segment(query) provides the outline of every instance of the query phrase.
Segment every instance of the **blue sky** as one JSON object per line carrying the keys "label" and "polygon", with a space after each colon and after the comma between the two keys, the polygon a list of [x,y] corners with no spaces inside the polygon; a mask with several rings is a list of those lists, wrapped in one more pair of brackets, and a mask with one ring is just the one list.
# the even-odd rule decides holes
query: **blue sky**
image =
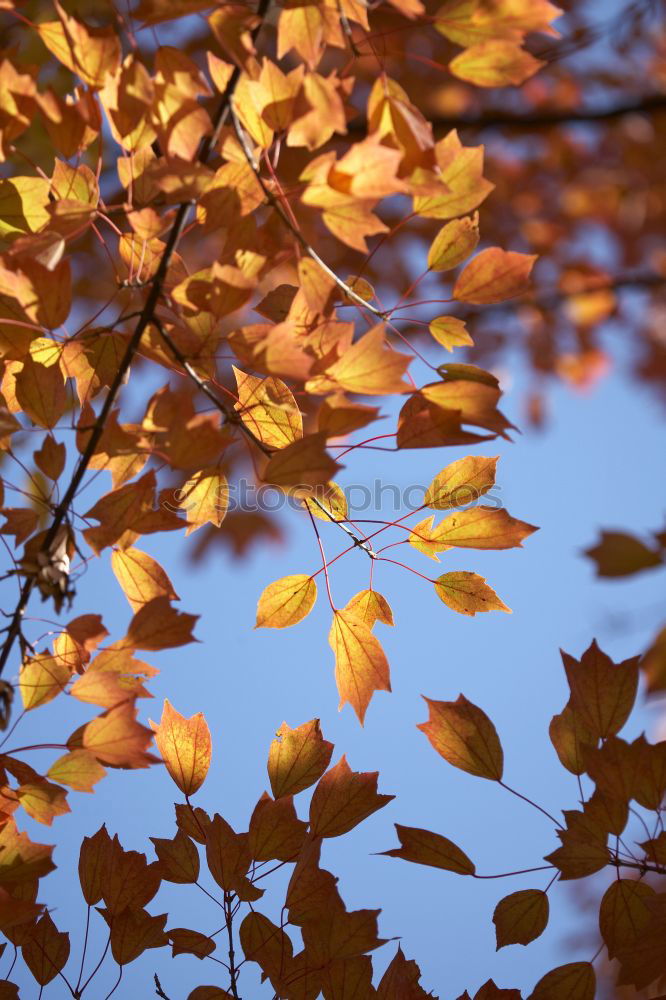
{"label": "blue sky", "polygon": [[[449,700],[462,692],[492,717],[506,752],[506,782],[554,812],[576,806],[576,780],[561,768],[548,739],[547,724],[568,698],[557,647],[579,656],[594,636],[616,660],[641,651],[660,623],[657,601],[664,581],[653,572],[623,582],[595,580],[592,564],[579,553],[595,541],[599,527],[658,528],[664,515],[663,411],[645,389],[615,372],[586,395],[556,385],[551,392],[551,418],[544,432],[527,431],[512,444],[492,442],[474,453],[499,454],[498,483],[509,512],[541,527],[520,549],[503,552],[456,551],[442,555],[442,570],[460,568],[482,573],[514,612],[467,618],[449,612],[425,582],[393,566],[381,566],[374,585],[393,605],[397,628],[376,627],[391,664],[393,693],[375,695],[362,730],[348,705],[338,714],[331,651],[326,640],[331,616],[321,589],[317,607],[303,623],[286,631],[253,630],[256,601],[264,586],[283,575],[316,569],[319,557],[307,518],[286,514],[287,544],[256,550],[250,559],[235,563],[219,552],[195,567],[184,558],[190,543],[174,536],[140,541],[168,569],[186,611],[200,613],[196,645],[143,657],[163,671],[151,685],[156,700],[142,703],[143,717],[159,718],[164,695],[185,715],[203,709],[214,737],[213,765],[196,803],[222,814],[237,830],[246,829],[254,804],[268,786],[265,765],[269,742],[283,719],[293,726],[319,716],[325,737],[336,744],[334,761],[345,752],[354,770],[380,770],[379,788],[397,798],[347,836],[326,843],[322,862],[340,877],[340,891],[349,908],[381,907],[380,931],[386,938],[400,937],[406,955],[420,962],[425,987],[447,999],[492,977],[501,985],[530,989],[543,972],[564,961],[591,958],[597,944],[582,937],[570,942],[576,902],[570,888],[555,885],[550,891],[552,915],[546,934],[526,949],[516,945],[495,953],[492,911],[500,897],[519,888],[544,888],[549,872],[502,880],[476,881],[374,855],[397,844],[393,822],[432,829],[453,839],[473,858],[479,872],[489,874],[537,865],[557,845],[552,827],[544,817],[493,784],[456,771],[436,755],[416,726],[428,715],[420,696]],[[111,772],[91,797],[72,793],[73,814],[57,819],[51,830],[26,823],[33,838],[56,843],[57,870],[43,882],[42,897],[55,904],[54,921],[72,935],[72,953],[79,956],[86,909],[75,882],[79,841],[105,821],[126,847],[153,854],[148,836],[172,837],[175,788],[162,768],[143,772]],[[394,454],[369,451],[352,456],[337,480],[343,485],[377,478],[403,486],[427,483],[443,466],[471,450],[455,448]],[[170,997],[184,997],[197,984],[219,982],[220,967],[185,956],[172,961],[165,949],[148,953],[127,969],[118,996],[149,996],[152,972],[157,970]],[[93,563],[79,589],[78,612],[104,609],[104,620],[114,637],[123,633],[131,614],[104,558]],[[150,905],[152,913],[172,912],[167,926],[186,926],[209,933],[221,924],[214,907],[193,887],[166,887]],[[58,738],[90,715],[86,708],[63,696],[24,720],[11,744]],[[367,583],[368,559],[354,551],[337,563],[331,579],[339,605]],[[516,360],[503,409],[520,426],[525,375]],[[116,977],[110,961],[100,974],[91,995],[103,998]],[[627,730],[632,733],[655,726],[655,711],[642,708]],[[329,555],[344,547],[333,524],[321,526]],[[90,970],[103,945],[99,918],[86,965]],[[260,996],[253,971],[242,976],[243,997]],[[36,996],[34,985],[19,962],[12,978]],[[377,953],[376,966],[382,969],[396,949],[392,942]],[[407,561],[426,574],[433,572],[429,561],[416,553]],[[48,998],[68,995],[58,980],[44,992]],[[30,762],[46,767],[52,753],[40,750]],[[308,792],[296,799],[300,816],[306,815]],[[266,914],[277,912],[267,892]],[[610,616],[623,614],[620,631]]]}

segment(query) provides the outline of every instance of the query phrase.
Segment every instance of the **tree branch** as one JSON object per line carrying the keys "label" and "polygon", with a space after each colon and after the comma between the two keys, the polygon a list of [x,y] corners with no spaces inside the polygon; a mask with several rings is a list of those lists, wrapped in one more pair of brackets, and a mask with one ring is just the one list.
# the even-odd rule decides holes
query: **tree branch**
{"label": "tree branch", "polygon": [[[666,110],[666,94],[652,94],[636,100],[604,108],[562,109],[544,109],[539,111],[513,112],[492,109],[473,114],[466,114],[455,116],[434,116],[430,120],[435,132],[464,128],[483,129],[508,128],[519,130],[538,130],[579,123],[600,123],[612,121],[633,114],[651,115]],[[353,134],[365,133],[365,119],[358,119],[348,124],[348,133]]]}

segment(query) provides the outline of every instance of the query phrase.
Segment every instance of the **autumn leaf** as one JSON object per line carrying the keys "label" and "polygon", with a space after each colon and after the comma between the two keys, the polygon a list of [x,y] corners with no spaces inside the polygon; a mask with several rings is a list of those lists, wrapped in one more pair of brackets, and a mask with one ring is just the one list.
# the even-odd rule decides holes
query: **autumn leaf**
{"label": "autumn leaf", "polygon": [[429,325],[429,330],[434,339],[443,346],[450,352],[456,347],[473,345],[473,340],[467,330],[464,322],[457,318],[450,316],[442,316],[431,321]]}
{"label": "autumn leaf", "polygon": [[599,928],[608,952],[609,959],[615,958],[633,947],[639,942],[644,931],[653,920],[653,915],[648,903],[655,895],[655,889],[643,882],[618,877],[608,888],[601,901],[599,912]]}
{"label": "autumn leaf", "polygon": [[437,538],[446,544],[457,547],[487,549],[504,549],[522,546],[522,541],[538,528],[512,517],[505,509],[480,505],[456,512],[442,521],[437,528]]}
{"label": "autumn leaf", "polygon": [[199,876],[200,864],[198,851],[194,843],[180,828],[172,840],[150,837],[159,861],[161,878],[164,880],[180,884],[195,884]]}
{"label": "autumn leaf", "polygon": [[596,741],[617,734],[626,721],[634,704],[638,682],[638,656],[616,665],[593,641],[582,657],[580,662],[562,651],[562,657],[571,693],[571,707],[576,716]]}
{"label": "autumn leaf", "polygon": [[158,650],[177,647],[196,641],[192,634],[192,629],[200,616],[179,612],[174,609],[166,596],[160,596],[152,599],[138,610],[131,621],[126,635],[122,642],[122,648],[149,650]]}
{"label": "autumn leaf", "polygon": [[179,599],[169,578],[163,568],[146,552],[133,548],[123,550],[113,550],[111,557],[112,569],[130,605],[135,612],[157,597],[165,597],[170,601]]}
{"label": "autumn leaf", "polygon": [[596,978],[592,965],[587,962],[577,962],[560,966],[552,970],[539,980],[530,996],[529,1000],[595,1000]]}
{"label": "autumn leaf", "polygon": [[490,304],[500,302],[521,294],[526,290],[529,276],[537,257],[533,255],[505,251],[495,247],[482,251],[467,265],[458,278],[453,289],[453,297],[459,301],[475,304]]}
{"label": "autumn leaf", "polygon": [[490,458],[479,456],[468,456],[448,465],[433,479],[424,496],[424,505],[435,510],[445,510],[466,505],[477,500],[491,489],[495,483],[497,456]]}
{"label": "autumn leaf", "polygon": [[428,269],[438,272],[449,270],[455,267],[468,257],[479,243],[478,216],[456,219],[446,224],[438,233],[429,250],[428,257]]}
{"label": "autumn leaf", "polygon": [[389,349],[386,343],[384,327],[380,324],[366,333],[348,349],[340,359],[327,370],[326,374],[343,390],[364,395],[381,395],[406,392],[410,386],[402,378],[410,362],[410,357]]}
{"label": "autumn leaf", "polygon": [[387,625],[394,625],[392,610],[385,597],[376,591],[367,589],[357,593],[347,603],[344,610],[350,612],[365,624],[372,629],[377,621]]}
{"label": "autumn leaf", "polygon": [[272,377],[258,378],[233,367],[237,385],[238,401],[234,407],[246,427],[267,447],[281,449],[303,437],[303,421],[295,399],[290,389],[282,380]]}
{"label": "autumn leaf", "polygon": [[193,795],[203,784],[210,766],[212,750],[212,743],[208,726],[202,713],[197,713],[189,718],[183,716],[172,707],[169,701],[165,698],[162,715],[159,725],[152,724],[155,735],[155,741],[169,773],[176,784],[186,797]]}
{"label": "autumn leaf", "polygon": [[335,837],[346,833],[368,816],[385,805],[395,797],[391,795],[377,794],[377,772],[352,772],[344,755],[338,763],[320,779],[314,791],[310,805],[310,827],[312,835],[318,837]]}
{"label": "autumn leaf", "polygon": [[402,846],[381,853],[389,856],[454,872],[461,875],[475,875],[475,866],[459,847],[443,836],[426,830],[396,824],[396,831]]}
{"label": "autumn leaf", "polygon": [[375,690],[391,691],[389,665],[381,645],[356,610],[334,611],[333,621],[329,636],[329,643],[335,655],[335,673],[341,708],[349,701],[362,725],[367,709]]}
{"label": "autumn leaf", "polygon": [[284,628],[298,623],[309,614],[316,600],[317,590],[314,579],[304,574],[297,574],[282,578],[267,586],[259,598],[255,628],[265,627],[270,628]]}
{"label": "autumn leaf", "polygon": [[272,790],[275,797],[292,796],[314,784],[326,770],[330,761],[334,746],[323,738],[318,718],[292,729],[284,721],[270,746],[267,767]]}
{"label": "autumn leaf", "polygon": [[497,904],[493,916],[497,941],[497,949],[512,944],[526,945],[542,934],[548,922],[549,910],[548,895],[542,890],[525,889],[515,892],[505,897]]}
{"label": "autumn leaf", "polygon": [[449,64],[450,71],[458,78],[482,87],[499,87],[511,85],[518,86],[537,72],[544,64],[518,45],[506,40],[485,41],[467,48],[453,59]]}
{"label": "autumn leaf", "polygon": [[474,573],[461,571],[442,574],[435,582],[435,589],[437,594],[446,605],[453,610],[472,617],[478,612],[497,610],[509,612],[511,611],[485,582],[484,578]]}
{"label": "autumn leaf", "polygon": [[483,711],[469,701],[461,694],[455,702],[435,701],[425,698],[430,714],[428,721],[417,726],[425,734],[433,747],[442,757],[454,766],[471,774],[500,782],[503,774],[503,751],[493,723]]}
{"label": "autumn leaf", "polygon": [[629,533],[602,531],[599,543],[583,552],[596,563],[597,577],[614,578],[628,576],[645,570],[663,565],[664,560],[659,550],[648,546],[638,538]]}
{"label": "autumn leaf", "polygon": [[283,488],[317,486],[328,483],[341,466],[326,452],[326,436],[323,432],[306,436],[275,452],[269,460],[264,470],[263,477],[264,481]]}
{"label": "autumn leaf", "polygon": [[58,931],[50,915],[46,913],[40,917],[28,939],[22,944],[22,956],[37,983],[42,987],[52,981],[64,967],[68,959],[70,950],[69,934]]}

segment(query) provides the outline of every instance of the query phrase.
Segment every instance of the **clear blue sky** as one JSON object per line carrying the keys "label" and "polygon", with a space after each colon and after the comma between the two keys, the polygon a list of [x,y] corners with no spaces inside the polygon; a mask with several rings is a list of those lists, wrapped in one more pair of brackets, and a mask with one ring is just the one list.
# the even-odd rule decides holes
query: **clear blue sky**
{"label": "clear blue sky", "polygon": [[[613,373],[592,392],[582,396],[562,387],[553,389],[550,423],[543,433],[527,431],[512,444],[493,442],[475,453],[501,454],[498,479],[509,512],[541,527],[519,550],[485,553],[461,550],[443,555],[443,567],[470,569],[484,575],[514,612],[465,618],[447,610],[426,583],[391,566],[381,567],[375,585],[393,604],[397,627],[376,626],[392,666],[393,694],[376,694],[362,730],[348,706],[339,714],[327,633],[331,616],[323,594],[304,623],[286,631],[253,630],[256,600],[265,584],[286,574],[316,569],[319,558],[307,519],[290,514],[285,547],[267,547],[240,564],[218,554],[194,568],[185,561],[182,537],[145,538],[139,544],[158,556],[177,586],[183,610],[202,614],[196,633],[201,643],[165,654],[144,656],[163,671],[151,686],[156,700],[143,703],[143,716],[158,719],[165,694],[185,715],[203,709],[214,736],[213,766],[196,802],[244,830],[256,800],[268,786],[264,762],[271,736],[284,719],[293,727],[317,715],[327,738],[336,744],[334,761],[344,752],[355,770],[380,770],[380,788],[397,799],[344,838],[326,843],[322,862],[340,876],[340,890],[349,908],[383,907],[379,931],[388,938],[400,936],[407,956],[420,962],[425,987],[448,999],[492,976],[500,985],[530,988],[542,973],[560,962],[592,957],[596,944],[571,937],[575,900],[569,888],[555,885],[551,891],[552,920],[544,936],[526,949],[516,945],[495,954],[492,910],[500,897],[519,888],[545,887],[550,873],[482,883],[372,854],[396,845],[393,822],[433,829],[455,840],[484,874],[537,865],[557,843],[547,820],[491,783],[456,771],[437,756],[415,725],[427,716],[420,695],[452,700],[461,692],[492,716],[505,746],[507,782],[553,811],[576,806],[576,780],[561,768],[546,734],[551,716],[562,709],[567,696],[557,647],[579,655],[594,636],[615,659],[641,652],[659,623],[658,599],[664,579],[650,572],[623,583],[595,581],[591,563],[580,555],[602,527],[658,528],[664,513],[664,412],[643,388]],[[33,838],[56,843],[57,870],[43,882],[42,898],[55,905],[53,916],[59,928],[71,931],[73,954],[80,955],[85,907],[75,879],[78,844],[104,821],[125,847],[153,853],[148,836],[172,837],[174,787],[161,767],[145,772],[111,772],[91,797],[72,793],[73,814],[57,819],[51,830],[26,822]],[[119,997],[150,997],[152,972],[158,970],[169,995],[178,1000],[197,984],[223,982],[214,963],[181,956],[172,961],[165,950],[150,952],[127,969]],[[365,452],[337,476],[342,485],[377,477],[402,485],[428,482],[438,470],[470,449],[393,453]],[[81,582],[77,611],[104,610],[104,620],[116,638],[131,617],[104,555]],[[150,906],[151,912],[173,911],[167,926],[187,926],[209,933],[221,924],[214,907],[194,887],[166,887]],[[89,716],[89,710],[62,696],[21,724],[19,744],[56,738]],[[340,604],[367,583],[367,558],[355,551],[337,564],[332,581]],[[517,361],[503,410],[520,425],[523,378]],[[91,994],[101,1000],[116,977],[111,962]],[[19,962],[12,976],[31,998],[38,992]],[[253,971],[241,979],[244,1000],[260,996]],[[333,525],[324,527],[325,543],[332,554],[342,546]],[[651,728],[655,714],[643,709],[633,729]],[[96,931],[88,960],[90,969],[105,940]],[[392,942],[375,955],[381,969],[396,950]],[[47,999],[68,995],[57,979],[45,992]],[[412,564],[429,574],[429,561],[415,554]],[[619,632],[609,618],[620,611],[624,617]],[[306,815],[306,792],[296,806]],[[274,916],[275,905],[257,906]]]}

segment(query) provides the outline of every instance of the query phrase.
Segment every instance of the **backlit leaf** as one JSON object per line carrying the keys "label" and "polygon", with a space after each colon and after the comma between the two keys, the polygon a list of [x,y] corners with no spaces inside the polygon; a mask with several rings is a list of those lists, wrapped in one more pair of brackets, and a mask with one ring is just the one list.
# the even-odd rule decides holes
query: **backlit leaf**
{"label": "backlit leaf", "polygon": [[484,578],[474,573],[463,571],[445,573],[435,580],[435,590],[440,599],[451,609],[467,616],[473,616],[478,612],[483,612],[495,610],[510,612],[510,610],[486,583]]}
{"label": "backlit leaf", "polygon": [[296,624],[308,615],[314,605],[317,594],[316,584],[313,578],[304,574],[297,574],[282,578],[267,586],[260,596],[257,608],[256,627],[283,628]]}
{"label": "backlit leaf", "polygon": [[329,636],[329,643],[335,655],[335,674],[340,700],[340,709],[349,701],[362,725],[369,704],[376,690],[391,691],[389,665],[381,645],[368,626],[355,610],[335,610]]}
{"label": "backlit leaf", "polygon": [[466,217],[459,219],[453,220],[445,225],[438,233],[429,250],[428,257],[428,269],[438,272],[449,270],[455,267],[467,258],[472,253],[479,241],[478,218]]}
{"label": "backlit leaf", "polygon": [[527,289],[529,276],[537,256],[507,251],[494,247],[481,251],[465,268],[458,278],[453,289],[453,297],[459,301],[475,304],[490,304],[500,302],[521,294]]}
{"label": "backlit leaf", "polygon": [[172,707],[169,701],[165,698],[160,725],[153,724],[156,744],[164,761],[169,774],[184,795],[191,796],[200,788],[206,777],[211,762],[212,746],[209,728],[202,713],[197,713],[189,718],[183,716]]}
{"label": "backlit leaf", "polygon": [[323,738],[318,718],[315,719],[291,730],[285,721],[279,729],[270,747],[267,767],[272,790],[276,798],[293,795],[309,787],[317,781],[326,770],[330,761],[334,746]]}

